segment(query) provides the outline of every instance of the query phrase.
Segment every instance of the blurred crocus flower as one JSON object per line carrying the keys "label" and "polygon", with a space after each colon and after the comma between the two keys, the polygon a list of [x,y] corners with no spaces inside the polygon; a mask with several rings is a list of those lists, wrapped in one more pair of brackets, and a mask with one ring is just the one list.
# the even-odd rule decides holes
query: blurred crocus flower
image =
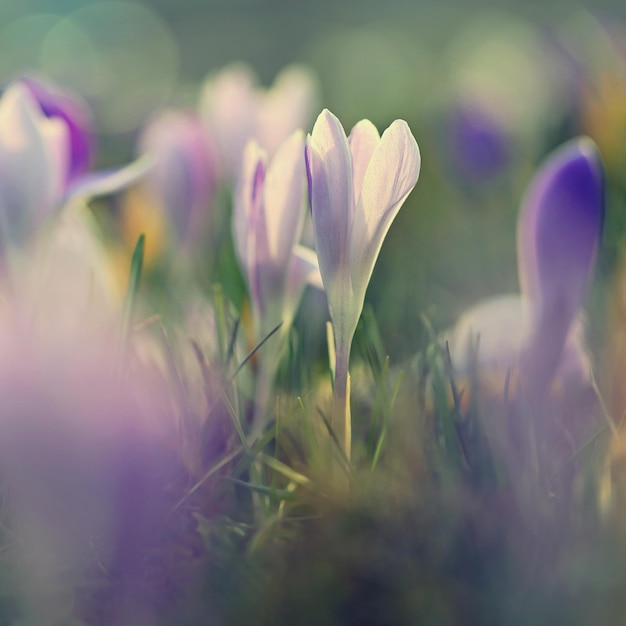
{"label": "blurred crocus flower", "polygon": [[46,220],[64,205],[96,195],[112,193],[142,177],[149,166],[147,159],[117,170],[81,175],[69,186],[69,169],[72,157],[69,140],[70,132],[63,118],[59,116],[46,117],[27,85],[19,81],[12,84],[3,92],[0,102],[0,248],[3,257],[11,246],[23,246],[32,239]]}
{"label": "blurred crocus flower", "polygon": [[239,170],[244,148],[249,139],[255,139],[271,158],[286,138],[297,129],[306,128],[310,122],[317,103],[317,83],[311,71],[299,66],[291,66],[283,70],[276,78],[271,88],[263,89],[258,86],[256,77],[248,65],[234,64],[226,68],[205,83],[200,100],[200,115],[209,132],[215,136],[221,161],[222,172],[225,177],[232,179]]}
{"label": "blurred crocus flower", "polygon": [[[298,307],[306,284],[311,283],[322,286],[315,252],[299,244],[304,223],[306,188],[304,153],[305,134],[300,130],[295,132],[279,147],[272,160],[255,140],[249,140],[245,150],[233,216],[233,227],[235,247],[239,263],[248,285],[257,340],[261,341],[277,324],[282,323],[280,336],[284,339]],[[274,354],[262,353],[261,359],[267,361],[266,376],[272,379],[281,341]],[[263,411],[266,400],[257,400],[258,409]],[[260,383],[267,386],[269,382]]]}
{"label": "blurred crocus flower", "polygon": [[44,115],[50,119],[60,119],[66,127],[68,136],[68,155],[67,172],[65,184],[70,185],[91,168],[94,154],[94,133],[92,113],[87,104],[76,95],[61,90],[57,87],[41,78],[27,75],[20,78],[20,83],[25,86],[36,101]]}
{"label": "blurred crocus flower", "polygon": [[63,197],[67,167],[67,129],[59,119],[49,119],[42,113],[33,97],[24,85],[15,83],[6,90],[0,99],[0,237],[3,250],[8,242],[21,243],[27,239],[41,222],[57,207]]}
{"label": "blurred crocus flower", "polygon": [[237,190],[233,220],[234,241],[239,262],[249,287],[260,339],[281,321],[288,326],[292,320],[307,282],[321,282],[316,256],[313,250],[299,245],[305,216],[304,207],[305,194],[304,133],[296,130],[283,144],[270,161],[267,153],[253,139],[248,143],[244,155],[241,179]]}
{"label": "blurred crocus flower", "polygon": [[166,110],[159,114],[146,126],[139,140],[139,153],[152,155],[155,165],[146,178],[146,182],[152,192],[154,198],[164,211],[174,229],[176,240],[185,246],[205,230],[210,211],[210,204],[216,189],[217,179],[215,150],[197,116],[193,113],[180,110]]}
{"label": "blurred crocus flower", "polygon": [[[604,192],[601,162],[595,145],[588,138],[578,138],[567,143],[548,158],[533,180],[523,203],[518,225],[518,265],[521,295],[504,296],[487,301],[467,311],[458,322],[449,342],[453,364],[460,374],[467,374],[474,361],[481,372],[503,372],[519,366],[523,382],[532,393],[542,395],[555,377],[565,384],[580,384],[589,380],[590,373],[579,315],[593,272],[603,224],[604,206]],[[479,344],[475,355],[477,335]]]}
{"label": "blurred crocus flower", "polygon": [[447,140],[450,159],[458,174],[468,183],[479,184],[495,178],[506,168],[510,161],[511,138],[502,123],[493,113],[480,103],[459,102],[450,108],[447,118]]}
{"label": "blurred crocus flower", "polygon": [[115,336],[105,332],[86,334],[78,327],[66,328],[55,336],[32,335],[28,312],[20,315],[21,303],[11,300],[11,313],[3,309],[0,321],[0,390],[4,399],[0,411],[0,465],[4,484],[11,493],[11,504],[5,510],[14,529],[11,554],[15,556],[23,620],[28,623],[69,623],[72,607],[63,601],[79,579],[96,575],[104,569],[124,585],[129,584],[126,604],[113,608],[112,620],[119,624],[154,623],[137,617],[150,608],[137,606],[142,602],[131,589],[141,579],[144,557],[158,539],[159,528],[172,508],[163,490],[176,465],[171,442],[175,440],[174,426],[167,416],[168,393],[137,369],[123,377],[116,376]]}
{"label": "blurred crocus flower", "polygon": [[[349,389],[348,366],[352,340],[363,306],[365,294],[374,266],[386,235],[398,211],[417,181],[420,168],[420,155],[417,143],[404,120],[396,120],[381,136],[371,122],[363,120],[356,124],[348,139],[338,119],[325,109],[319,116],[306,143],[306,161],[312,217],[321,275],[326,292],[334,331],[336,356],[335,377],[335,399],[346,405],[340,411],[347,411],[349,423]],[[346,453],[350,452],[350,424],[346,423],[346,431],[341,433]],[[335,428],[342,429],[342,424],[336,424]]]}

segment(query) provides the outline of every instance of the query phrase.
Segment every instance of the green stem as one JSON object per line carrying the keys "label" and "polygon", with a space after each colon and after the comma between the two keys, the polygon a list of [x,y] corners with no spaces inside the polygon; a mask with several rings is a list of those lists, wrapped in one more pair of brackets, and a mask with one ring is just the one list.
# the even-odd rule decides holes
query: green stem
{"label": "green stem", "polygon": [[351,452],[351,423],[350,400],[350,378],[348,369],[350,354],[350,343],[337,346],[336,355],[332,420],[332,427],[347,459],[350,460]]}

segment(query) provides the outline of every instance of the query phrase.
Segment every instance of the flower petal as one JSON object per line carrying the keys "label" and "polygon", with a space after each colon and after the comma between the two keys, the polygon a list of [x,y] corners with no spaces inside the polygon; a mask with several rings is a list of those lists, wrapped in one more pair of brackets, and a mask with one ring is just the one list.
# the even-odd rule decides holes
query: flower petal
{"label": "flower petal", "polygon": [[258,107],[258,96],[256,92],[256,77],[251,68],[243,64],[234,64],[227,67],[205,83],[200,97],[199,112],[210,133],[216,137],[224,171],[227,176],[234,177],[240,168],[244,148],[247,140],[252,138],[259,139],[256,135],[256,114]]}
{"label": "flower petal", "polygon": [[494,370],[505,373],[507,369],[517,366],[524,345],[529,335],[529,318],[528,303],[518,295],[506,295],[486,300],[464,312],[447,338],[452,362],[457,374],[468,377],[474,364],[482,371]]}
{"label": "flower petal", "polygon": [[156,164],[151,156],[146,155],[125,166],[108,170],[104,170],[84,176],[66,191],[66,202],[82,201],[94,197],[114,194],[134,184],[146,176]]}
{"label": "flower petal", "polygon": [[524,203],[518,227],[518,260],[522,292],[529,298],[533,307],[533,332],[525,351],[525,366],[529,384],[538,388],[544,387],[554,374],[560,360],[570,328],[583,302],[594,267],[601,234],[604,212],[604,189],[601,162],[595,146],[589,139],[579,138],[566,144],[550,157],[534,179]]}
{"label": "flower petal", "polygon": [[604,188],[601,162],[595,145],[589,139],[580,138],[567,143],[550,157],[534,179],[524,201],[518,225],[518,262],[522,292],[533,301],[539,310],[550,306],[557,306],[570,321],[582,303],[595,262],[604,216]]}
{"label": "flower petal", "polygon": [[268,261],[283,271],[287,265],[293,249],[300,238],[305,214],[304,210],[305,178],[304,145],[304,132],[300,130],[295,132],[282,144],[269,164],[264,189],[264,216],[267,235]]}
{"label": "flower petal", "polygon": [[348,257],[349,237],[354,210],[354,202],[351,155],[345,133],[338,119],[325,109],[318,117],[311,134],[307,140],[305,152],[311,209],[320,269],[325,288],[328,294],[331,310],[338,305],[337,300],[344,291],[337,283],[337,277],[349,276]]}
{"label": "flower petal", "polygon": [[362,120],[353,127],[348,140],[352,156],[353,166],[354,198],[358,199],[360,195],[364,177],[368,166],[374,152],[380,141],[380,136],[374,124],[368,120]]}
{"label": "flower petal", "polygon": [[317,257],[314,251],[303,246],[297,246],[294,250],[288,273],[283,313],[283,323],[290,324],[296,312],[302,297],[303,292],[307,284],[322,289],[323,287]]}
{"label": "flower petal", "polygon": [[260,302],[260,296],[257,271],[258,267],[259,245],[266,247],[266,237],[265,226],[262,214],[263,194],[267,163],[267,154],[258,144],[255,140],[250,140],[246,145],[244,152],[238,186],[236,191],[232,222],[234,244],[239,263],[249,288],[251,296],[258,306]]}
{"label": "flower petal", "polygon": [[355,293],[362,300],[382,244],[392,222],[405,199],[417,182],[420,168],[420,154],[418,146],[406,122],[397,119],[383,134],[379,143],[372,155],[364,175],[361,193],[357,201],[350,240],[350,265],[352,269],[352,282]]}
{"label": "flower petal", "polygon": [[8,87],[0,100],[0,207],[0,230],[3,245],[9,242],[21,242],[31,235],[41,219],[49,214],[59,204],[63,191],[67,166],[67,135],[65,125],[59,120],[51,120],[46,118],[25,86],[18,82]]}
{"label": "flower petal", "polygon": [[151,120],[143,130],[139,142],[139,151],[143,154],[151,154],[157,164],[146,181],[157,201],[165,210],[181,244],[188,244],[197,239],[199,233],[204,232],[210,212],[210,203],[216,188],[216,165],[214,151],[196,115],[184,110],[169,109],[161,112]]}
{"label": "flower petal", "polygon": [[257,126],[259,140],[270,155],[274,155],[280,146],[292,132],[300,128],[309,128],[318,99],[317,93],[318,89],[316,78],[312,72],[306,68],[294,65],[286,68],[278,74],[272,87],[260,96]]}
{"label": "flower petal", "polygon": [[25,85],[36,100],[45,116],[52,119],[61,119],[66,126],[68,133],[68,155],[67,184],[71,184],[80,176],[89,170],[93,160],[94,148],[94,135],[92,115],[90,110],[86,103],[73,94],[65,93],[41,78],[27,75],[20,78],[20,82]]}

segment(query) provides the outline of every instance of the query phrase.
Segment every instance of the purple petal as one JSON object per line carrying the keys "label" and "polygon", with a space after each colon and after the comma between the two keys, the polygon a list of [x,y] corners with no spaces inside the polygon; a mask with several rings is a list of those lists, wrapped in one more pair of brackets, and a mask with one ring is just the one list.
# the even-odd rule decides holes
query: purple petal
{"label": "purple petal", "polygon": [[159,201],[163,205],[183,243],[188,242],[204,230],[209,213],[210,201],[215,191],[217,174],[215,157],[203,128],[195,115],[185,111],[170,110],[163,112],[153,119],[144,130],[139,142],[141,152],[150,154],[155,158],[156,165],[148,180]]}
{"label": "purple petal", "polygon": [[464,179],[475,183],[479,183],[497,176],[508,164],[510,157],[510,150],[509,139],[503,129],[494,116],[482,106],[469,103],[464,103],[456,106],[449,115],[448,138],[450,153],[454,166]]}
{"label": "purple petal", "polygon": [[564,145],[547,160],[533,181],[523,205],[518,228],[518,260],[522,292],[530,299],[533,309],[533,334],[526,351],[526,364],[531,381],[539,385],[551,379],[562,353],[569,330],[586,294],[595,263],[604,218],[604,189],[601,162],[595,146],[589,139],[579,138]]}
{"label": "purple petal", "polygon": [[58,118],[66,124],[69,136],[69,160],[66,184],[71,184],[79,177],[90,169],[93,161],[94,147],[94,133],[92,115],[86,103],[75,96],[60,90],[43,80],[30,76],[25,76],[20,79],[21,83],[25,85],[36,100],[45,116],[49,118]]}
{"label": "purple petal", "polygon": [[518,227],[518,262],[522,292],[534,301],[539,309],[557,304],[564,316],[571,319],[582,303],[595,262],[604,216],[604,188],[601,162],[595,146],[589,139],[580,138],[566,144],[549,157],[532,182],[523,204]]}

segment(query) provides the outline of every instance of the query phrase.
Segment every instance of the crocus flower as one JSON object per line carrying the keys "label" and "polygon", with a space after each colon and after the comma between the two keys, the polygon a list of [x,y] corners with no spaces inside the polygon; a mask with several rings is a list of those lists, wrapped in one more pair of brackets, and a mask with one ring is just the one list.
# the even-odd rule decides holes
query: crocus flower
{"label": "crocus flower", "polygon": [[36,101],[44,115],[48,118],[61,120],[67,128],[68,138],[68,151],[69,157],[67,170],[66,185],[70,185],[83,175],[91,168],[94,152],[94,132],[92,114],[87,104],[76,95],[61,90],[54,85],[38,77],[30,76],[22,76],[20,81],[28,90]]}
{"label": "crocus flower", "polygon": [[326,292],[334,331],[336,356],[335,379],[335,399],[344,404],[342,411],[349,411],[343,434],[346,454],[350,453],[348,365],[351,343],[362,309],[366,290],[377,258],[388,230],[402,204],[417,182],[420,166],[420,153],[416,142],[405,121],[396,120],[381,136],[371,122],[364,120],[356,124],[347,138],[339,120],[325,109],[319,116],[306,143],[306,161],[312,217],[321,275]]}
{"label": "crocus flower", "polygon": [[146,178],[146,182],[152,192],[153,197],[163,209],[174,229],[177,241],[184,245],[189,244],[205,229],[210,207],[211,200],[216,190],[216,157],[214,150],[197,116],[193,113],[180,110],[166,110],[159,114],[146,126],[139,140],[139,150],[141,154],[150,154],[156,164]]}
{"label": "crocus flower", "polygon": [[5,259],[9,248],[23,246],[32,240],[45,221],[65,205],[97,195],[112,193],[134,182],[146,173],[149,164],[147,159],[117,170],[82,175],[69,185],[72,154],[69,140],[70,132],[63,118],[59,116],[46,116],[29,89],[23,82],[12,83],[3,93],[0,102],[0,254]]}
{"label": "crocus flower", "polygon": [[47,119],[26,87],[16,82],[4,92],[0,100],[0,240],[3,251],[9,242],[23,243],[60,202],[63,195],[68,158],[67,145],[67,129],[59,119]]}
{"label": "crocus flower", "polygon": [[505,372],[510,368],[520,366],[524,384],[536,394],[542,394],[556,375],[562,382],[578,384],[589,379],[589,366],[584,344],[579,313],[592,276],[602,229],[604,208],[602,167],[597,150],[589,139],[580,138],[567,143],[548,158],[533,180],[523,203],[518,224],[517,250],[521,294],[499,297],[485,302],[466,312],[460,319],[450,339],[451,357],[456,370],[463,375],[470,366],[476,335],[480,336],[476,361],[479,371]]}
{"label": "crocus flower", "polygon": [[299,245],[304,221],[305,180],[304,151],[304,132],[296,131],[282,145],[270,162],[267,154],[253,139],[248,143],[244,154],[241,177],[237,191],[233,219],[234,238],[237,255],[248,285],[260,333],[267,332],[282,321],[288,325],[292,319],[307,281],[319,276],[317,258],[312,250]]}
{"label": "crocus flower", "polygon": [[258,88],[256,76],[247,65],[237,64],[227,67],[205,84],[200,100],[200,115],[207,128],[216,138],[224,176],[232,179],[239,170],[244,148],[249,139],[255,139],[271,158],[286,138],[297,129],[307,127],[312,117],[317,97],[317,84],[311,72],[299,66],[286,67],[277,77],[271,89]]}
{"label": "crocus flower", "polygon": [[[248,284],[257,339],[262,340],[277,324],[282,323],[280,337],[285,338],[307,283],[321,284],[316,255],[313,250],[299,245],[305,216],[304,206],[305,194],[304,133],[297,130],[281,145],[271,160],[255,140],[250,140],[245,149],[240,180],[236,195],[233,217],[233,228],[235,247],[240,266]],[[260,358],[267,362],[265,376],[273,378],[277,354],[265,351]],[[264,410],[265,400],[257,402],[260,412]],[[261,384],[269,386],[271,380]]]}
{"label": "crocus flower", "polygon": [[[86,336],[79,328],[67,329],[57,336],[33,335],[26,315],[19,315],[20,302],[11,301],[11,314],[3,308],[0,321],[0,390],[4,399],[0,411],[0,465],[4,483],[11,494],[11,504],[5,509],[14,530],[12,545],[23,615],[27,623],[67,623],[67,602],[62,602],[77,580],[97,573],[96,563],[122,583],[140,579],[146,553],[158,539],[159,527],[167,518],[173,504],[164,494],[164,486],[176,467],[171,442],[175,440],[174,427],[167,415],[168,394],[136,368],[124,378],[116,377],[115,337],[103,332]],[[136,623],[139,599],[129,584],[127,604],[113,609],[113,622],[123,624]]]}
{"label": "crocus flower", "polygon": [[490,110],[480,103],[458,102],[451,109],[447,118],[447,134],[450,157],[456,170],[466,182],[477,184],[494,178],[504,170],[510,161],[510,144],[511,140],[504,126]]}

